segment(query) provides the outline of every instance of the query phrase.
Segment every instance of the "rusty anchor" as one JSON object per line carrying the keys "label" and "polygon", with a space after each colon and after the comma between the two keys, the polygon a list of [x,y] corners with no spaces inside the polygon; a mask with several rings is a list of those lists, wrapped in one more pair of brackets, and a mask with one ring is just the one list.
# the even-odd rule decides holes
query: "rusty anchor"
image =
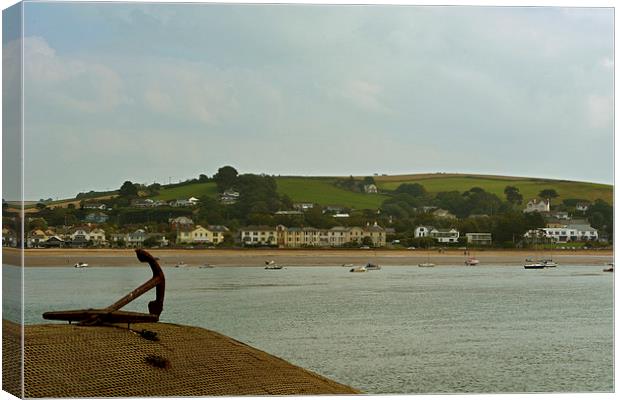
{"label": "rusty anchor", "polygon": [[[43,318],[50,320],[58,320],[71,322],[76,321],[81,325],[99,325],[105,323],[122,323],[157,322],[163,309],[164,294],[165,288],[165,278],[163,272],[156,259],[146,251],[142,249],[136,249],[136,254],[139,261],[148,263],[153,273],[153,277],[108,307],[101,309],[89,309],[43,312]],[[144,313],[125,311],[120,311],[121,308],[153,288],[156,287],[156,298],[148,303],[148,313]]]}

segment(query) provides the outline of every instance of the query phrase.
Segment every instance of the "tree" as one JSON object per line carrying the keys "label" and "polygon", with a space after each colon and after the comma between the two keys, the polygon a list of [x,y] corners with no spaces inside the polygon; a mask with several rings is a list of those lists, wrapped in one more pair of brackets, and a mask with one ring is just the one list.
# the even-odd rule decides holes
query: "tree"
{"label": "tree", "polygon": [[559,197],[559,195],[555,189],[545,189],[540,192],[539,191],[539,196],[544,199],[548,199],[555,198]]}
{"label": "tree", "polygon": [[229,189],[235,185],[237,181],[238,173],[236,169],[231,166],[226,166],[219,168],[217,173],[213,176],[213,180],[215,181],[219,191],[222,192]]}
{"label": "tree", "polygon": [[408,194],[414,197],[420,197],[426,195],[426,189],[420,184],[416,183],[410,184],[406,183],[398,186],[398,187],[395,191],[395,192]]}
{"label": "tree", "polygon": [[208,179],[207,175],[203,174],[200,174],[198,180],[200,182],[207,182],[208,180]]}
{"label": "tree", "polygon": [[137,196],[138,192],[138,191],[136,187],[131,181],[125,181],[119,190],[119,195],[124,197]]}
{"label": "tree", "polygon": [[504,190],[504,193],[506,196],[507,201],[513,204],[521,204],[523,200],[523,196],[520,193],[518,188],[513,186],[506,186]]}
{"label": "tree", "polygon": [[37,203],[35,207],[39,210],[42,210],[46,208],[47,207],[44,203],[40,202],[38,203]]}

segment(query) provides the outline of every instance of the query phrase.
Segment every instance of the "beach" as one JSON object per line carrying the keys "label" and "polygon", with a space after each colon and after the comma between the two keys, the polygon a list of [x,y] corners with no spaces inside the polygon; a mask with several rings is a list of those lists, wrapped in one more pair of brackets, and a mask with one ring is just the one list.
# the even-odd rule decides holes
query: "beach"
{"label": "beach", "polygon": [[[284,266],[340,266],[344,264],[364,264],[370,262],[386,265],[415,265],[429,260],[436,265],[461,265],[467,257],[473,256],[480,260],[480,264],[515,266],[522,266],[526,258],[552,258],[560,264],[583,265],[602,265],[613,261],[613,250],[568,250],[536,252],[532,250],[470,250],[467,256],[463,250],[439,250],[353,249],[269,249],[148,249],[149,252],[159,258],[161,266],[174,266],[180,262],[196,266],[208,264],[218,267],[255,267],[264,266],[265,262],[272,260]],[[140,266],[133,249],[27,249],[24,254],[25,265],[34,267],[53,266],[71,266],[78,262],[85,262],[92,266],[100,267],[111,266]],[[3,248],[3,265],[20,265],[20,249]]]}

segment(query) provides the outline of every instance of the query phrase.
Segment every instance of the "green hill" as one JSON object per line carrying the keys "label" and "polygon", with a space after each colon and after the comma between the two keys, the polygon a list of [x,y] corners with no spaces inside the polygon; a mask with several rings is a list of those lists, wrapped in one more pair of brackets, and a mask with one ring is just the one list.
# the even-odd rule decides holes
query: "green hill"
{"label": "green hill", "polygon": [[[555,189],[560,197],[551,201],[555,205],[568,198],[575,198],[593,201],[600,198],[611,204],[613,203],[613,186],[595,183],[531,178],[485,175],[451,174],[416,174],[408,175],[374,176],[375,181],[382,194],[368,194],[349,191],[335,186],[336,177],[321,177],[281,176],[276,178],[279,194],[289,196],[294,202],[311,202],[323,205],[337,205],[361,209],[375,209],[381,206],[382,202],[389,197],[389,193],[404,183],[418,183],[424,186],[429,193],[436,193],[442,191],[456,191],[463,192],[473,187],[480,187],[504,199],[504,188],[508,185],[517,187],[525,201],[536,197],[542,189]],[[162,188],[159,194],[152,199],[169,200],[204,196],[217,197],[217,188],[214,182],[191,183]],[[60,204],[76,200],[66,199],[54,203]]]}
{"label": "green hill", "polygon": [[609,185],[593,183],[532,178],[508,177],[485,175],[445,174],[422,174],[413,175],[374,177],[380,190],[394,190],[402,183],[418,183],[424,186],[426,190],[432,193],[455,190],[461,192],[465,191],[473,187],[480,187],[504,199],[504,188],[508,185],[517,187],[525,200],[537,197],[539,192],[544,189],[555,189],[560,196],[552,202],[557,204],[564,199],[575,198],[593,201],[600,198],[611,204],[613,200],[613,186]]}

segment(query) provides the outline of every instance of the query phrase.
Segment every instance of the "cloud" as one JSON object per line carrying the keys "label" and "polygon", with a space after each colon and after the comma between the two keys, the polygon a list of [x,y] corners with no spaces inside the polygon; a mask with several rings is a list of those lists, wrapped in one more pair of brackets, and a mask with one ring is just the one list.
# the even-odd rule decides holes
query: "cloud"
{"label": "cloud", "polygon": [[59,55],[42,37],[25,37],[23,41],[25,94],[25,99],[27,103],[31,100],[47,103],[68,111],[93,113],[112,111],[130,101],[125,92],[123,81],[118,73],[107,66],[74,58]]}

